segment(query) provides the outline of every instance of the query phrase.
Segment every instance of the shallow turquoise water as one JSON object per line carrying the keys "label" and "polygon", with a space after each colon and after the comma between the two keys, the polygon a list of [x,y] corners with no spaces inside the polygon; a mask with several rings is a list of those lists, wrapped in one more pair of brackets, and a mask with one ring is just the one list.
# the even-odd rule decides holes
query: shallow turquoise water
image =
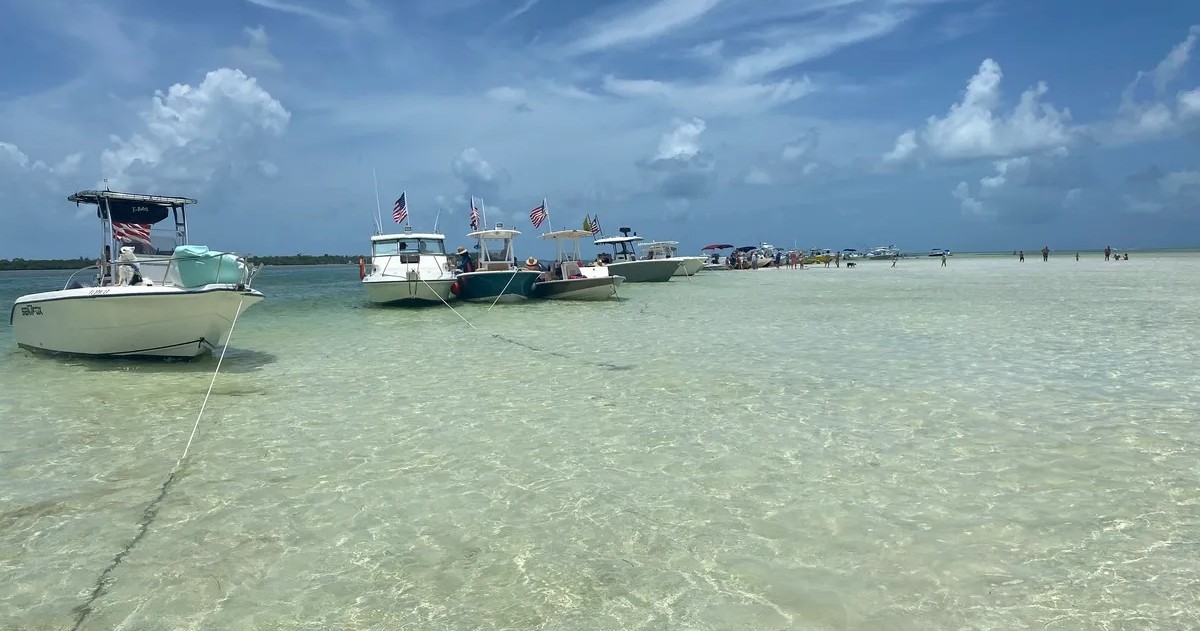
{"label": "shallow turquoise water", "polygon": [[[1126,263],[954,258],[945,270],[930,260],[864,263],[858,268],[713,273],[660,285],[625,285],[623,301],[601,304],[464,305],[465,323],[448,309],[392,310],[367,307],[353,266],[266,269],[256,283],[269,297],[240,320],[190,456],[142,538],[117,567],[82,628],[361,629],[831,629],[1194,628],[1200,624],[1200,471],[1197,467],[1200,328],[1200,256],[1142,256]],[[174,365],[52,360],[14,349],[5,320],[0,340],[0,628],[69,629],[104,569],[130,540],[188,438],[216,359]],[[0,273],[0,299],[59,285],[66,273]]]}

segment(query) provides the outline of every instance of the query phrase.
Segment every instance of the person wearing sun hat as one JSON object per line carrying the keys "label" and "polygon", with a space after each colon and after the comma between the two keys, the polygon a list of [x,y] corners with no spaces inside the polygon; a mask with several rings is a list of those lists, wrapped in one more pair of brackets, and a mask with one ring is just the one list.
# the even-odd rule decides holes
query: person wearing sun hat
{"label": "person wearing sun hat", "polygon": [[459,246],[456,251],[456,254],[460,256],[460,262],[458,266],[459,271],[463,273],[471,272],[475,270],[475,267],[470,255],[465,247]]}
{"label": "person wearing sun hat", "polygon": [[541,271],[541,268],[537,259],[531,256],[525,260],[525,269],[533,271]]}

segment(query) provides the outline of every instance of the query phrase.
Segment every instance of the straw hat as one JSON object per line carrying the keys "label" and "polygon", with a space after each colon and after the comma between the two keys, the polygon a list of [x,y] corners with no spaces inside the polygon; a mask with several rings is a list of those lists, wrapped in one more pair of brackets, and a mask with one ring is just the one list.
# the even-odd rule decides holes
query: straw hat
{"label": "straw hat", "polygon": [[462,255],[467,253],[467,249],[463,246],[459,246],[456,251],[456,254]]}
{"label": "straw hat", "polygon": [[534,266],[538,265],[538,260],[534,257],[530,256],[532,257],[527,258],[525,262],[526,266]]}

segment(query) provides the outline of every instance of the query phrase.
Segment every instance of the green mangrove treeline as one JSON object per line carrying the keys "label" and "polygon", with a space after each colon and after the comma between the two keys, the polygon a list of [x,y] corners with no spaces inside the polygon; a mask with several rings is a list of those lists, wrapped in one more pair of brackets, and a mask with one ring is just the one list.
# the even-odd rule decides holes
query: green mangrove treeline
{"label": "green mangrove treeline", "polygon": [[[94,259],[81,257],[73,259],[25,259],[21,258],[5,259],[0,259],[0,271],[25,270],[74,270],[96,264]],[[252,262],[268,265],[311,265],[344,264],[348,262],[357,262],[360,255],[333,255],[329,254],[315,255],[307,255],[297,254],[281,256],[247,256]]]}

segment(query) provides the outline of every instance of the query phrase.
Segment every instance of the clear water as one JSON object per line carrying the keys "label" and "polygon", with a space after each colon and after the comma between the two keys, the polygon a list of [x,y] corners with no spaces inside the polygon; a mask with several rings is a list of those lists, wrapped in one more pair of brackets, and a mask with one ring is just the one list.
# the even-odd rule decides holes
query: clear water
{"label": "clear water", "polygon": [[[461,306],[474,329],[445,307],[413,311],[368,307],[354,266],[266,269],[256,283],[269,297],[241,319],[188,460],[138,542],[113,570],[82,629],[1190,629],[1200,627],[1200,370],[1200,256],[1153,255],[1124,262],[952,258],[945,270],[934,260],[864,262],[857,268],[712,273],[659,285],[623,285],[620,303]],[[16,350],[6,320],[0,337],[0,629],[70,629],[105,568],[127,546],[187,442],[216,359],[179,364],[54,360]],[[59,285],[67,274],[0,273],[0,299]]]}

